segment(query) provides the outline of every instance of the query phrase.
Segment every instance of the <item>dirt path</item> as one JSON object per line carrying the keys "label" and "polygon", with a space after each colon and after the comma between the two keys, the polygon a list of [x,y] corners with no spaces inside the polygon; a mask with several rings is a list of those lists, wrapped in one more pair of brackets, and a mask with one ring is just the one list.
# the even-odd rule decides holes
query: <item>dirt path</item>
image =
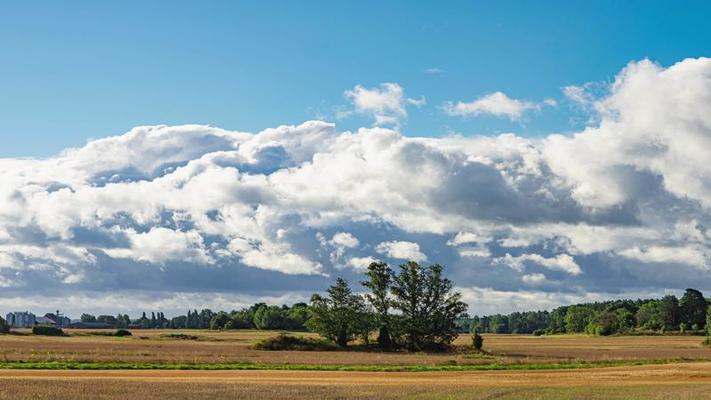
{"label": "dirt path", "polygon": [[711,363],[683,363],[675,364],[569,370],[541,371],[492,371],[470,372],[428,372],[406,373],[314,371],[226,371],[132,370],[85,371],[75,370],[0,370],[0,382],[4,380],[55,380],[70,381],[103,380],[145,382],[231,383],[254,384],[359,386],[366,382],[371,386],[389,386],[394,385],[468,387],[513,387],[517,386],[536,387],[606,385],[623,386],[627,385],[694,384],[711,384]]}

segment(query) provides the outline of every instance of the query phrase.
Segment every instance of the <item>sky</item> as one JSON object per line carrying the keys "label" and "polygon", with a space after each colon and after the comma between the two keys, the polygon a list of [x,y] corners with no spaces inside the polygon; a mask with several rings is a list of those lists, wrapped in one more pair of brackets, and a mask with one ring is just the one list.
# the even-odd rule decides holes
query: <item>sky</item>
{"label": "sky", "polygon": [[356,285],[369,261],[384,260],[395,266],[407,259],[443,264],[475,314],[551,308],[561,304],[621,297],[652,297],[693,287],[711,290],[711,165],[711,59],[711,32],[704,18],[711,8],[708,2],[527,2],[361,2],[33,2],[0,2],[0,282],[0,311],[27,309],[42,313],[61,305],[67,313],[164,311],[169,315],[193,308],[234,309],[259,301],[281,304],[305,300],[341,275]]}

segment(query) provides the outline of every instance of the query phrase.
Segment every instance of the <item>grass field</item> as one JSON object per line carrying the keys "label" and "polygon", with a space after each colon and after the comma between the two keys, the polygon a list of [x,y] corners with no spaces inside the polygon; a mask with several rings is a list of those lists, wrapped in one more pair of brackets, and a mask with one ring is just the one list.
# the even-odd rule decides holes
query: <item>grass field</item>
{"label": "grass field", "polygon": [[[186,340],[165,336],[177,331],[134,331],[134,336],[125,338],[97,336],[88,331],[70,330],[68,337],[43,337],[26,334],[0,336],[0,366],[26,368],[32,365],[42,369],[0,369],[0,399],[115,399],[126,398],[179,399],[281,399],[304,398],[345,399],[351,398],[474,399],[569,399],[684,399],[711,398],[711,349],[701,345],[702,338],[691,336],[645,336],[623,337],[485,335],[486,356],[473,354],[465,348],[470,339],[466,334],[457,340],[460,351],[447,354],[368,353],[343,351],[329,352],[257,351],[251,345],[275,332],[251,331],[223,332],[179,331],[196,337]],[[101,368],[122,368],[129,363],[146,367],[171,367],[179,364],[215,368],[221,365],[244,366],[235,370],[110,370]],[[67,365],[87,365],[91,362],[92,370],[48,370],[48,365],[63,368]],[[673,362],[680,359],[694,362]]]}

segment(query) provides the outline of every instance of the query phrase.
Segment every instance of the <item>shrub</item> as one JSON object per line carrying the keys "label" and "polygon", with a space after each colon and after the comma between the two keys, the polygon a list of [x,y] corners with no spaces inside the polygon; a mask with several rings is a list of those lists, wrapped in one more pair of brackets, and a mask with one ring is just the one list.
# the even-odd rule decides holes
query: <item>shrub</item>
{"label": "shrub", "polygon": [[535,336],[541,336],[545,334],[546,334],[546,330],[542,329],[537,329],[532,332],[532,334]]}
{"label": "shrub", "polygon": [[172,333],[168,334],[164,334],[159,337],[167,339],[184,340],[199,340],[199,337],[195,335],[191,335],[179,333]]}
{"label": "shrub", "polygon": [[475,350],[480,351],[482,350],[484,338],[475,330],[472,336],[472,344]]}
{"label": "shrub", "polygon": [[35,325],[32,330],[32,333],[36,335],[55,336],[64,336],[65,334],[61,328],[53,326],[47,325]]}
{"label": "shrub", "polygon": [[278,336],[265,339],[255,344],[254,348],[260,350],[275,351],[284,350],[307,351],[329,351],[336,350],[338,347],[332,342],[327,340],[321,339],[306,338],[301,336],[294,336],[283,334],[278,335]]}
{"label": "shrub", "polygon": [[132,336],[132,333],[129,331],[125,329],[118,329],[114,334],[114,336],[121,337]]}

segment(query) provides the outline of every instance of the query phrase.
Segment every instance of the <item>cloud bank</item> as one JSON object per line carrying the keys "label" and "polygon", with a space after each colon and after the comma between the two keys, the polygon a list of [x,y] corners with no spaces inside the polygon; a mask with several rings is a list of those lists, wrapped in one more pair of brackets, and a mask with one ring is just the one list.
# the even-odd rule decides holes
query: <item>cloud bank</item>
{"label": "cloud bank", "polygon": [[[709,263],[711,255],[711,112],[711,59],[687,59],[666,69],[647,60],[629,64],[618,75],[606,94],[591,101],[598,121],[578,133],[533,139],[510,134],[488,137],[408,137],[390,128],[362,128],[354,132],[339,132],[334,124],[318,121],[270,129],[254,134],[198,125],[138,127],[123,135],[96,140],[48,159],[0,159],[0,305],[23,308],[21,298],[34,299],[40,304],[63,298],[61,306],[71,310],[88,309],[92,299],[121,296],[123,308],[160,304],[180,312],[189,299],[215,299],[216,308],[261,298],[307,299],[309,292],[323,289],[338,274],[357,282],[365,266],[375,258],[397,264],[406,258],[443,263],[472,306],[471,312],[508,311],[521,302],[546,308],[563,302],[636,293],[644,296],[691,286],[711,290]],[[374,97],[357,88],[352,93],[355,104],[384,121],[403,115],[404,94],[383,86]]]}

